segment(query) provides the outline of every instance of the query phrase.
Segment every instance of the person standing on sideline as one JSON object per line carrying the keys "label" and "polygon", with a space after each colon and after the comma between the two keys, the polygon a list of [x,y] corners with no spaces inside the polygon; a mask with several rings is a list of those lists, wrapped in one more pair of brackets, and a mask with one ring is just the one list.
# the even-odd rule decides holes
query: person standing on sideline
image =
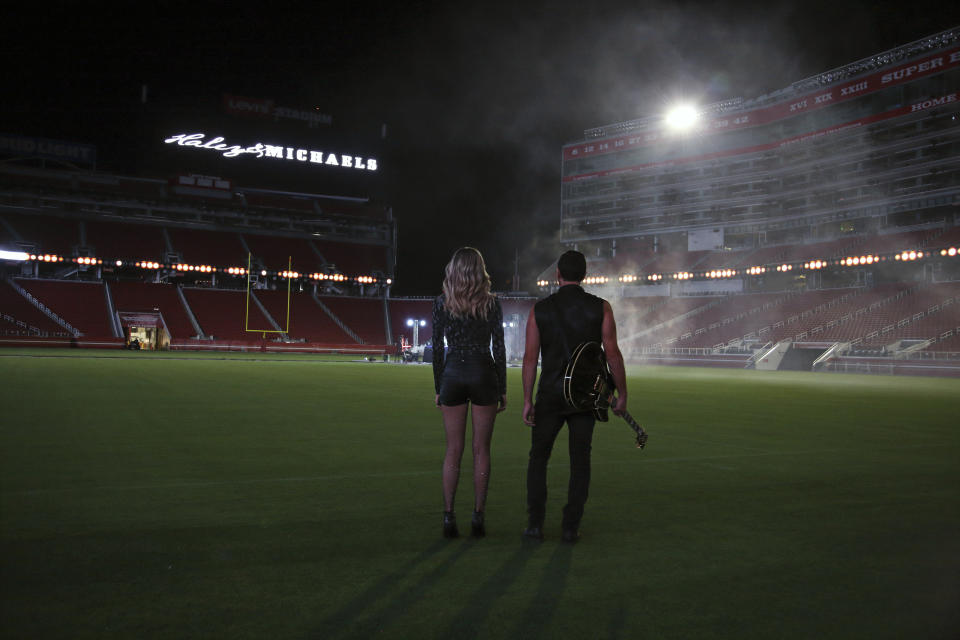
{"label": "person standing on sideline", "polygon": [[[473,439],[474,510],[471,522],[472,535],[479,538],[485,535],[485,504],[490,473],[490,449],[495,417],[506,408],[506,362],[501,302],[490,292],[491,282],[482,256],[476,248],[464,247],[456,251],[446,268],[442,294],[434,300],[432,314],[433,367],[436,395],[435,404],[441,410],[446,437],[446,449],[442,472],[444,510],[442,524],[443,536],[450,538],[459,536],[454,507],[464,445],[468,407],[472,409]],[[444,338],[449,349],[444,349]]]}
{"label": "person standing on sideline", "polygon": [[[581,342],[594,341],[602,344],[617,390],[617,398],[612,410],[618,416],[624,414],[627,404],[626,378],[622,355],[618,347],[614,315],[608,302],[583,290],[580,285],[586,274],[585,255],[576,251],[567,251],[558,260],[557,274],[558,290],[535,305],[526,325],[526,344],[522,372],[524,403],[522,415],[524,423],[532,428],[527,477],[528,526],[523,533],[524,537],[542,540],[547,496],[547,465],[555,441],[564,423],[568,425],[569,437],[570,474],[567,503],[563,509],[562,526],[562,542],[575,543],[580,537],[579,528],[588,494],[591,468],[591,445],[595,419],[592,411],[576,411],[565,403],[562,389],[565,366],[573,351]],[[538,360],[542,354],[542,368],[535,404],[533,398]]]}

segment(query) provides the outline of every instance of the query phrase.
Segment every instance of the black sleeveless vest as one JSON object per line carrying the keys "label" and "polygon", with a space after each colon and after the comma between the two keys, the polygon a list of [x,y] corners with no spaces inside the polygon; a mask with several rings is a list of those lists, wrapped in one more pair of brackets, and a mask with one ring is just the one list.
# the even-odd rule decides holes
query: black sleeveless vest
{"label": "black sleeveless vest", "polygon": [[537,394],[537,404],[548,404],[558,409],[566,408],[562,395],[562,381],[565,365],[572,352],[580,343],[588,341],[602,342],[603,299],[586,292],[578,285],[565,285],[552,295],[538,302],[534,308],[535,318],[540,335],[542,367]]}

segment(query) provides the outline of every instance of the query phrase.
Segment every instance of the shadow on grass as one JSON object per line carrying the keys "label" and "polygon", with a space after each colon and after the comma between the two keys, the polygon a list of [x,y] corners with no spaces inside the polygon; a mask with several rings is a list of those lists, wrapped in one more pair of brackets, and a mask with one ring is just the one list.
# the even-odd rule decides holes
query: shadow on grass
{"label": "shadow on grass", "polygon": [[536,548],[540,546],[539,542],[523,541],[520,547],[500,565],[499,569],[495,572],[470,595],[469,603],[459,611],[450,625],[442,636],[464,640],[477,637],[496,600],[500,598],[522,573],[532,554],[536,552]]}
{"label": "shadow on grass", "polygon": [[[471,541],[467,541],[433,567],[413,584],[406,587],[398,594],[393,594],[400,584],[410,573],[449,546],[450,541],[439,540],[428,548],[390,573],[383,576],[376,582],[320,622],[318,631],[324,635],[312,636],[329,638],[344,637],[367,637],[372,635],[408,610],[411,605],[419,600],[426,591],[432,587],[471,546]],[[387,599],[377,613],[370,613],[375,607],[377,600]],[[361,623],[356,620],[367,613],[367,619]]]}
{"label": "shadow on grass", "polygon": [[560,600],[564,593],[572,559],[573,546],[568,544],[560,544],[554,551],[546,565],[536,594],[518,624],[516,629],[510,637],[527,639],[545,636],[545,630],[553,616]]}
{"label": "shadow on grass", "polygon": [[616,609],[611,617],[606,637],[611,640],[624,637],[624,629],[626,625],[626,620],[627,612],[625,607],[622,602]]}

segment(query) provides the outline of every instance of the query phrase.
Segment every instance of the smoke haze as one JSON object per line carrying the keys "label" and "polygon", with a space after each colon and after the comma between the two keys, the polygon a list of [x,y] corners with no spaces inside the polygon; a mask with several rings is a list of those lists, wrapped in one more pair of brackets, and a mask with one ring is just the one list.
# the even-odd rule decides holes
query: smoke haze
{"label": "smoke haze", "polygon": [[[248,7],[197,4],[145,6],[136,15],[87,7],[14,14],[3,45],[9,86],[21,88],[7,97],[5,109],[34,114],[45,125],[57,121],[61,131],[95,130],[113,117],[118,96],[138,95],[143,83],[156,95],[194,96],[227,93],[272,97],[282,104],[318,106],[339,121],[386,123],[390,148],[383,164],[384,191],[400,225],[396,294],[429,295],[438,292],[444,264],[457,247],[470,244],[483,251],[498,291],[511,287],[515,252],[520,250],[521,287],[533,291],[535,276],[557,256],[558,244],[561,144],[582,138],[584,129],[661,113],[670,102],[681,98],[710,102],[741,96],[749,99],[809,76],[952,26],[960,17],[960,10],[935,2],[814,2],[704,2],[358,3]],[[52,127],[42,126],[35,134],[57,135]]]}

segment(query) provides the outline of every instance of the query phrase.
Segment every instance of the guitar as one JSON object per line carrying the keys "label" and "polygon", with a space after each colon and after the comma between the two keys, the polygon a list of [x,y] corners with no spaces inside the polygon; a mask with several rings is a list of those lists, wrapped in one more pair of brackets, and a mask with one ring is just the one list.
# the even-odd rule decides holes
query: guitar
{"label": "guitar", "polygon": [[[563,396],[568,405],[579,410],[592,410],[597,420],[604,422],[608,421],[608,409],[614,404],[616,397],[616,388],[601,345],[596,342],[583,342],[575,348],[565,369],[563,381]],[[636,435],[636,446],[641,449],[645,447],[648,437],[644,430],[626,410],[622,416]]]}

